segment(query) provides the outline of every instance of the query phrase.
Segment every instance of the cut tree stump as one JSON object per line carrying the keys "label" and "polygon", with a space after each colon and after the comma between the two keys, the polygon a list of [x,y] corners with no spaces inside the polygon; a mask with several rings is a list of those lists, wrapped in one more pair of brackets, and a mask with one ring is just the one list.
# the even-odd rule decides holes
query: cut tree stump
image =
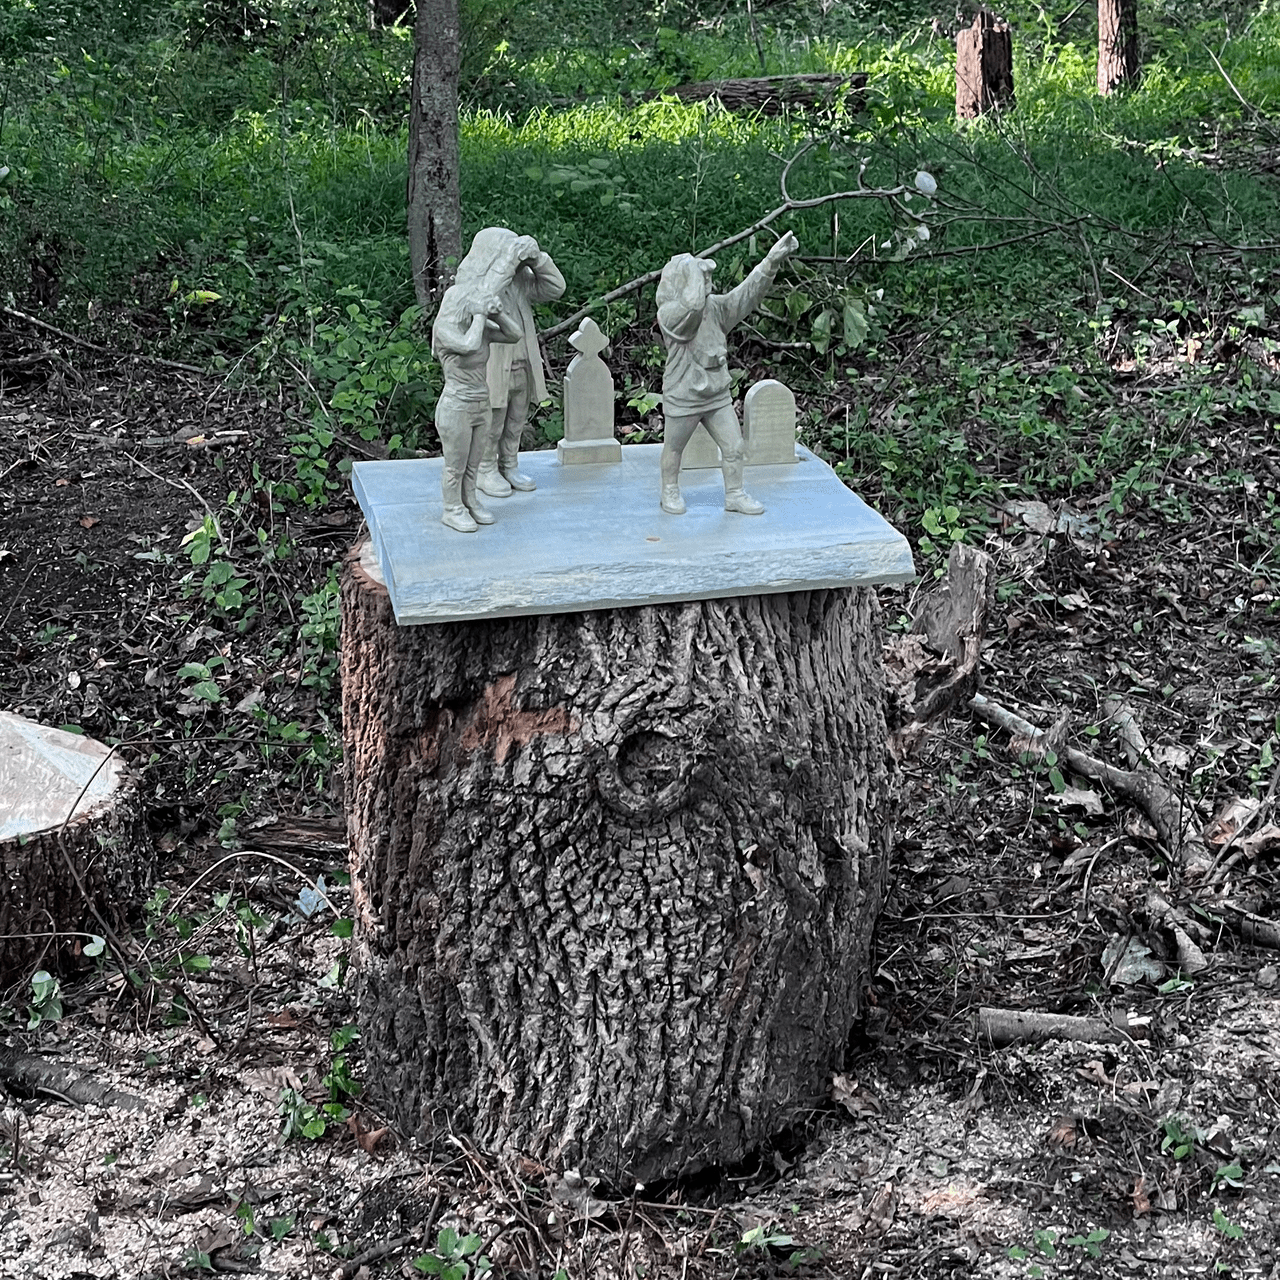
{"label": "cut tree stump", "polygon": [[889,797],[879,611],[871,588],[844,588],[542,616],[398,627],[366,543],[348,555],[342,588],[344,721],[355,934],[353,968],[370,1085],[403,1131],[422,1137],[461,1130],[486,1150],[515,1151],[629,1184],[737,1160],[827,1096],[859,1009],[887,866]]}
{"label": "cut tree stump", "polygon": [[124,927],[125,906],[145,895],[154,871],[154,853],[148,837],[136,780],[120,759],[95,740],[41,725],[7,712],[0,712],[0,854],[4,875],[0,887],[0,983],[26,978],[37,967],[56,969],[86,933],[102,934],[101,915],[112,929]]}
{"label": "cut tree stump", "polygon": [[1007,22],[998,19],[988,10],[980,8],[971,27],[962,29],[957,35],[956,80],[956,114],[958,118],[975,118],[992,109],[1011,108],[1014,104],[1011,31]]}

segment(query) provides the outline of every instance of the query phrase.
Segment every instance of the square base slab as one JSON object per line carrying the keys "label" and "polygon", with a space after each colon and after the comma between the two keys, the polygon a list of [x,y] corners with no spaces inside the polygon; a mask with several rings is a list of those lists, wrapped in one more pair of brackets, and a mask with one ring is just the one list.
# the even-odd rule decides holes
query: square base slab
{"label": "square base slab", "polygon": [[440,459],[361,462],[352,467],[352,480],[398,623],[408,625],[480,618],[562,613],[667,602],[911,581],[916,574],[907,540],[845,486],[830,467],[801,447],[798,463],[749,468],[746,489],[767,507],[761,516],[725,512],[720,471],[681,472],[686,514],[672,517],[659,508],[661,444],[624,446],[620,464],[563,466],[553,451],[521,453],[518,466],[537,483],[537,491],[485,499],[497,521],[467,535],[441,525]]}

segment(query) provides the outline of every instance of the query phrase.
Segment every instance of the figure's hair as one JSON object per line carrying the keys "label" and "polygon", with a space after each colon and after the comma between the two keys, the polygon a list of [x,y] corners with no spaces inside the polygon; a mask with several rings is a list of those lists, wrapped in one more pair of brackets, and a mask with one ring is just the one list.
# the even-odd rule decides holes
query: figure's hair
{"label": "figure's hair", "polygon": [[468,294],[477,297],[487,294],[500,294],[511,281],[509,250],[518,238],[515,232],[503,227],[490,227],[477,232],[467,253],[458,265],[454,285],[464,288]]}
{"label": "figure's hair", "polygon": [[708,290],[705,268],[706,260],[685,253],[674,256],[663,268],[656,292],[656,303],[660,307],[667,303],[679,303],[691,310],[700,307]]}

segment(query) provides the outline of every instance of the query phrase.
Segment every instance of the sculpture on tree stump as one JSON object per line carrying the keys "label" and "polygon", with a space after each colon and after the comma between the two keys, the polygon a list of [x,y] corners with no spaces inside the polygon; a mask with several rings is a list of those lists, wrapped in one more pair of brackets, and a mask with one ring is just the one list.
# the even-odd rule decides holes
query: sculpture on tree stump
{"label": "sculpture on tree stump", "polygon": [[584,612],[399,627],[369,556],[349,555],[343,585],[343,676],[358,1003],[371,1082],[401,1128],[423,1136],[457,1127],[482,1146],[581,1167],[625,1185],[738,1159],[824,1097],[858,1013],[887,864],[887,787],[879,612],[870,588],[850,587]]}

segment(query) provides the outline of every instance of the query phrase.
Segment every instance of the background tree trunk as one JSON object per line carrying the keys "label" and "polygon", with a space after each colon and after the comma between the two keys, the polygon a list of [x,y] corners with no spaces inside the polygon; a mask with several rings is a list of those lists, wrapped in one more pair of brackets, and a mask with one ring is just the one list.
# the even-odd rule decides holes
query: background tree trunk
{"label": "background tree trunk", "polygon": [[1099,94],[1106,95],[1123,86],[1137,84],[1141,71],[1138,49],[1137,0],[1098,0],[1098,47],[1097,86]]}
{"label": "background tree trunk", "polygon": [[127,909],[145,896],[154,872],[154,853],[147,832],[136,779],[101,742],[44,726],[9,713],[0,713],[0,985],[26,979],[39,967],[56,971],[71,954],[75,944],[89,941],[65,934],[103,932],[94,909],[117,931],[123,931]]}
{"label": "background tree trunk", "polygon": [[362,569],[354,551],[343,581],[343,679],[358,1005],[371,1084],[402,1129],[423,1135],[452,1124],[489,1149],[514,1149],[628,1184],[737,1159],[827,1095],[857,1014],[886,870],[888,798],[879,614],[871,589],[840,589],[492,621],[396,627],[387,593]]}
{"label": "background tree trunk", "polygon": [[956,114],[958,118],[974,118],[991,109],[1014,106],[1012,61],[1012,40],[1009,25],[982,8],[975,17],[972,27],[961,30],[957,35],[956,84]]}
{"label": "background tree trunk", "polygon": [[415,51],[411,96],[407,203],[409,248],[417,301],[425,308],[432,306],[449,283],[461,251],[461,219],[459,185],[458,91],[460,50],[458,0],[417,0],[415,20]]}

